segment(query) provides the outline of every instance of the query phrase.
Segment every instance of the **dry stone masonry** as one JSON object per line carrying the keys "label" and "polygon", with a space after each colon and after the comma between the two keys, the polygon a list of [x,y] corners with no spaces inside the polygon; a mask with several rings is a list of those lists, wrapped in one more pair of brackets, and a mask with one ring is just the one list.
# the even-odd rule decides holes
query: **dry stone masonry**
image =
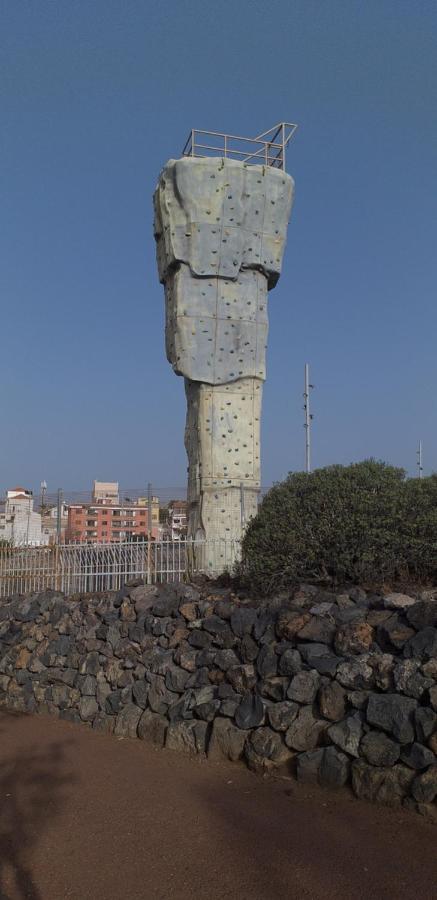
{"label": "dry stone masonry", "polygon": [[437,589],[411,596],[395,593],[384,595],[353,587],[336,594],[305,585],[264,605],[209,582],[198,585],[126,586],[120,593],[68,598],[54,591],[9,599],[0,608],[0,706],[22,712],[50,714],[103,731],[191,754],[207,754],[213,760],[245,760],[252,771],[264,773],[282,770],[302,782],[336,788],[349,784],[358,797],[392,806],[404,806],[437,821]]}
{"label": "dry stone masonry", "polygon": [[245,520],[255,514],[260,483],[260,420],[268,328],[267,297],[279,278],[294,187],[292,178],[281,170],[269,166],[251,165],[229,159],[189,157],[168,162],[162,171],[154,197],[158,268],[166,299],[166,352],[174,371],[185,378],[187,405],[185,441],[188,459],[189,536],[207,541],[206,558],[199,561],[211,575],[218,575],[226,567],[226,547],[222,541],[239,541]]}

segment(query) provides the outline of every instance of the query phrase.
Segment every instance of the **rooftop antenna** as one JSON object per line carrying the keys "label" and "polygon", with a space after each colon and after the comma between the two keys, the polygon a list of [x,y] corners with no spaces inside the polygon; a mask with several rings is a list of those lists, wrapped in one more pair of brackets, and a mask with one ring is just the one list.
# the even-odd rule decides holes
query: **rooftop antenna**
{"label": "rooftop antenna", "polygon": [[417,457],[418,477],[421,479],[423,476],[423,461],[422,446],[422,442],[420,439],[418,449],[416,452]]}
{"label": "rooftop antenna", "polygon": [[305,469],[307,474],[310,474],[311,470],[311,423],[313,419],[313,416],[310,411],[310,392],[315,386],[309,382],[309,364],[306,362],[304,370],[304,402],[305,420],[304,424],[305,432]]}

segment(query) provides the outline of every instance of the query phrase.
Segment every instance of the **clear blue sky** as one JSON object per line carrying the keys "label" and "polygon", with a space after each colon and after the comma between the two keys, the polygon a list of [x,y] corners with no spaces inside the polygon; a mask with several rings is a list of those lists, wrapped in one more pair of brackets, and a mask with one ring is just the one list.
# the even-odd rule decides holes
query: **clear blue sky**
{"label": "clear blue sky", "polygon": [[118,480],[126,486],[184,484],[186,465],[183,437],[185,409],[183,382],[173,374],[164,356],[163,291],[157,280],[152,225],[152,193],[162,163],[179,154],[191,126],[253,136],[283,119],[300,123],[287,165],[297,184],[282,279],[270,298],[270,334],[263,417],[263,482],[270,483],[303,466],[302,387],[304,361],[310,361],[314,384],[314,465],[345,463],[373,455],[414,471],[416,444],[423,439],[425,471],[437,470],[437,265],[436,242],[437,152],[437,6],[434,0],[237,0],[35,0],[2,0],[0,29],[2,34],[1,111],[2,126],[1,279],[1,388],[0,490],[17,482],[33,487],[46,478],[50,489],[87,489],[94,478]]}

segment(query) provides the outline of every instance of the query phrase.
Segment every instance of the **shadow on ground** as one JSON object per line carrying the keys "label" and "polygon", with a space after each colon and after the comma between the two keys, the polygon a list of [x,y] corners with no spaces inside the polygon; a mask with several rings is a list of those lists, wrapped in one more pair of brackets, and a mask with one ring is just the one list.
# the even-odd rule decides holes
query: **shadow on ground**
{"label": "shadow on ground", "polygon": [[437,860],[435,854],[436,827],[427,824],[416,815],[375,806],[354,799],[343,792],[333,796],[331,792],[315,788],[306,794],[303,787],[280,781],[260,781],[240,792],[237,803],[231,780],[228,789],[204,787],[197,792],[199,799],[208,809],[217,824],[216,833],[225,836],[226,853],[230,856],[235,872],[244,872],[251,896],[279,900],[285,897],[313,900],[325,898],[376,897],[380,900],[421,896],[434,897],[437,874]]}
{"label": "shadow on ground", "polygon": [[[65,767],[65,748],[68,741],[64,739],[45,746],[42,751],[31,745],[26,746],[12,757],[3,759],[0,765],[0,900],[44,900],[33,880],[27,861],[28,852],[37,844],[46,824],[58,815],[63,803],[63,788],[75,780],[73,776],[67,776],[61,772]],[[0,734],[0,742],[6,731],[13,728],[22,714],[2,714]]]}

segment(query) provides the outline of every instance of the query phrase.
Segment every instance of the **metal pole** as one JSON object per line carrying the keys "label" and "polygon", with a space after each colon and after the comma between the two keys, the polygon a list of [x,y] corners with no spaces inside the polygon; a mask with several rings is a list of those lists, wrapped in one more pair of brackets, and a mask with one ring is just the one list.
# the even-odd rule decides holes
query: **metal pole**
{"label": "metal pole", "polygon": [[148,536],[147,559],[147,583],[151,585],[151,549],[152,527],[152,487],[151,483],[148,483],[147,491],[148,501],[147,531]]}
{"label": "metal pole", "polygon": [[30,544],[29,543],[29,531],[30,525],[31,505],[31,501],[29,497],[28,502],[27,525],[26,534],[26,545]]}
{"label": "metal pole", "polygon": [[308,474],[311,472],[311,422],[313,417],[310,411],[310,390],[314,387],[309,381],[309,364],[306,362],[304,372],[304,401],[305,421],[304,425],[305,431],[305,469]]}
{"label": "metal pole", "polygon": [[45,501],[45,496],[47,488],[47,484],[46,481],[42,481],[41,484],[41,514],[44,515]]}
{"label": "metal pole", "polygon": [[61,531],[62,517],[61,519],[62,511],[62,507],[63,493],[62,489],[58,489],[57,496],[57,543],[60,544],[61,542]]}
{"label": "metal pole", "polygon": [[147,497],[148,495],[148,518],[147,516],[148,522],[147,521],[148,528],[148,538],[150,541],[152,534],[152,487],[151,483],[148,483],[148,489],[147,487],[148,492]]}
{"label": "metal pole", "polygon": [[417,453],[417,464],[419,472],[419,476],[420,480],[423,476],[423,463],[422,446],[422,442],[420,439],[419,443],[419,447]]}

